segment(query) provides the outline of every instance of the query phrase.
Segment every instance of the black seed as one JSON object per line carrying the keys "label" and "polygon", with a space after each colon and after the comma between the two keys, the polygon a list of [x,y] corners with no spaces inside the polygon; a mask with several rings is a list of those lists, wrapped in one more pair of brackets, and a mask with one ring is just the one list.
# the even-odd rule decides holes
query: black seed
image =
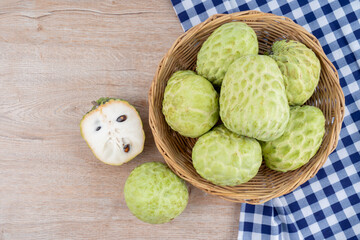
{"label": "black seed", "polygon": [[96,129],[96,131],[99,131],[101,128],[101,126],[98,126]]}
{"label": "black seed", "polygon": [[127,116],[126,115],[122,115],[118,117],[116,121],[119,122],[124,122],[127,118]]}
{"label": "black seed", "polygon": [[126,153],[130,151],[130,144],[126,144],[125,146],[124,144],[123,150],[124,148],[124,152],[126,152]]}

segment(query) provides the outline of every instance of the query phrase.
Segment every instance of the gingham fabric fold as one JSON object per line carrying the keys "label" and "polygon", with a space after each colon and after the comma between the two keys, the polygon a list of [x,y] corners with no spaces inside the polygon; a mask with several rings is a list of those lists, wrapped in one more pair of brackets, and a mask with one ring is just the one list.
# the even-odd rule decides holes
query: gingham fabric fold
{"label": "gingham fabric fold", "polygon": [[344,120],[337,149],[331,154],[325,164],[319,171],[316,176],[291,193],[259,205],[241,204],[238,239],[346,239],[351,240],[360,239],[360,131],[360,41],[360,4],[359,0],[351,1],[282,1],[248,0],[244,1],[236,0],[214,0],[210,1],[188,0],[172,0],[175,11],[185,31],[216,13],[229,13],[248,10],[258,10],[288,17],[306,29],[318,38],[326,54],[338,70],[340,81],[345,97],[346,107]]}

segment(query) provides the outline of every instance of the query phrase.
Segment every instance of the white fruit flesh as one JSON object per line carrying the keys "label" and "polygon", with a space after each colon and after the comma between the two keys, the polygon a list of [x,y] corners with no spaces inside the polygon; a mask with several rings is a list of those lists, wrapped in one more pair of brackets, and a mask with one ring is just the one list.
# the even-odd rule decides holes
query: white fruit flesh
{"label": "white fruit flesh", "polygon": [[[120,165],[132,159],[140,153],[142,152],[145,138],[141,120],[136,109],[125,101],[115,100],[111,100],[108,102],[101,105],[96,109],[88,113],[81,122],[81,129],[82,135],[97,158],[105,163],[113,165]],[[126,120],[122,121],[117,121],[120,116],[126,116]]]}

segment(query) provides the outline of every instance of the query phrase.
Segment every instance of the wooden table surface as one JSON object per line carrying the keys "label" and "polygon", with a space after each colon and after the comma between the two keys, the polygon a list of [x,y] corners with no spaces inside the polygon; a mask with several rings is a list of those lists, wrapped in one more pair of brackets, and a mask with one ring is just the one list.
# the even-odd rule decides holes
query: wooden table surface
{"label": "wooden table surface", "polygon": [[[191,187],[190,201],[185,211],[171,222],[161,225],[146,224],[135,218],[126,207],[123,194],[123,186],[131,170],[140,164],[149,161],[164,161],[155,145],[148,123],[148,108],[147,97],[149,88],[158,63],[167,50],[183,31],[169,0],[139,0],[133,1],[103,0],[15,1],[1,0],[0,5],[0,199],[0,239],[191,239],[236,239],[240,204],[230,203]],[[141,155],[125,165],[118,167],[106,165],[95,159],[79,133],[79,121],[91,106],[90,102],[102,96],[121,97],[135,105],[140,112],[144,125],[146,137],[145,149]]]}

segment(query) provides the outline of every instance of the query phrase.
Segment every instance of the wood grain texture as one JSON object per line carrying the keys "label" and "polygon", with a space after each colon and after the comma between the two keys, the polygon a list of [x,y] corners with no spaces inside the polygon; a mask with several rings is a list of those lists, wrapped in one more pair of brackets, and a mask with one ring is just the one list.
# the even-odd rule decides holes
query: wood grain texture
{"label": "wood grain texture", "polygon": [[[15,1],[1,0],[0,5],[0,178],[0,240],[17,239],[235,239],[237,234],[239,210],[240,206],[206,194],[192,186],[188,207],[179,217],[169,223],[155,226],[143,223],[132,216],[125,203],[122,191],[125,181],[131,170],[140,164],[149,161],[164,161],[155,146],[148,123],[148,113],[147,94],[157,65],[163,55],[182,31],[181,27],[169,0],[105,1],[88,0],[74,1],[70,0],[48,1]],[[90,101],[103,96],[121,97],[128,100],[140,111],[146,133],[146,143],[144,151],[139,157],[120,167],[107,166],[96,160],[79,134],[79,121],[91,106]]]}

